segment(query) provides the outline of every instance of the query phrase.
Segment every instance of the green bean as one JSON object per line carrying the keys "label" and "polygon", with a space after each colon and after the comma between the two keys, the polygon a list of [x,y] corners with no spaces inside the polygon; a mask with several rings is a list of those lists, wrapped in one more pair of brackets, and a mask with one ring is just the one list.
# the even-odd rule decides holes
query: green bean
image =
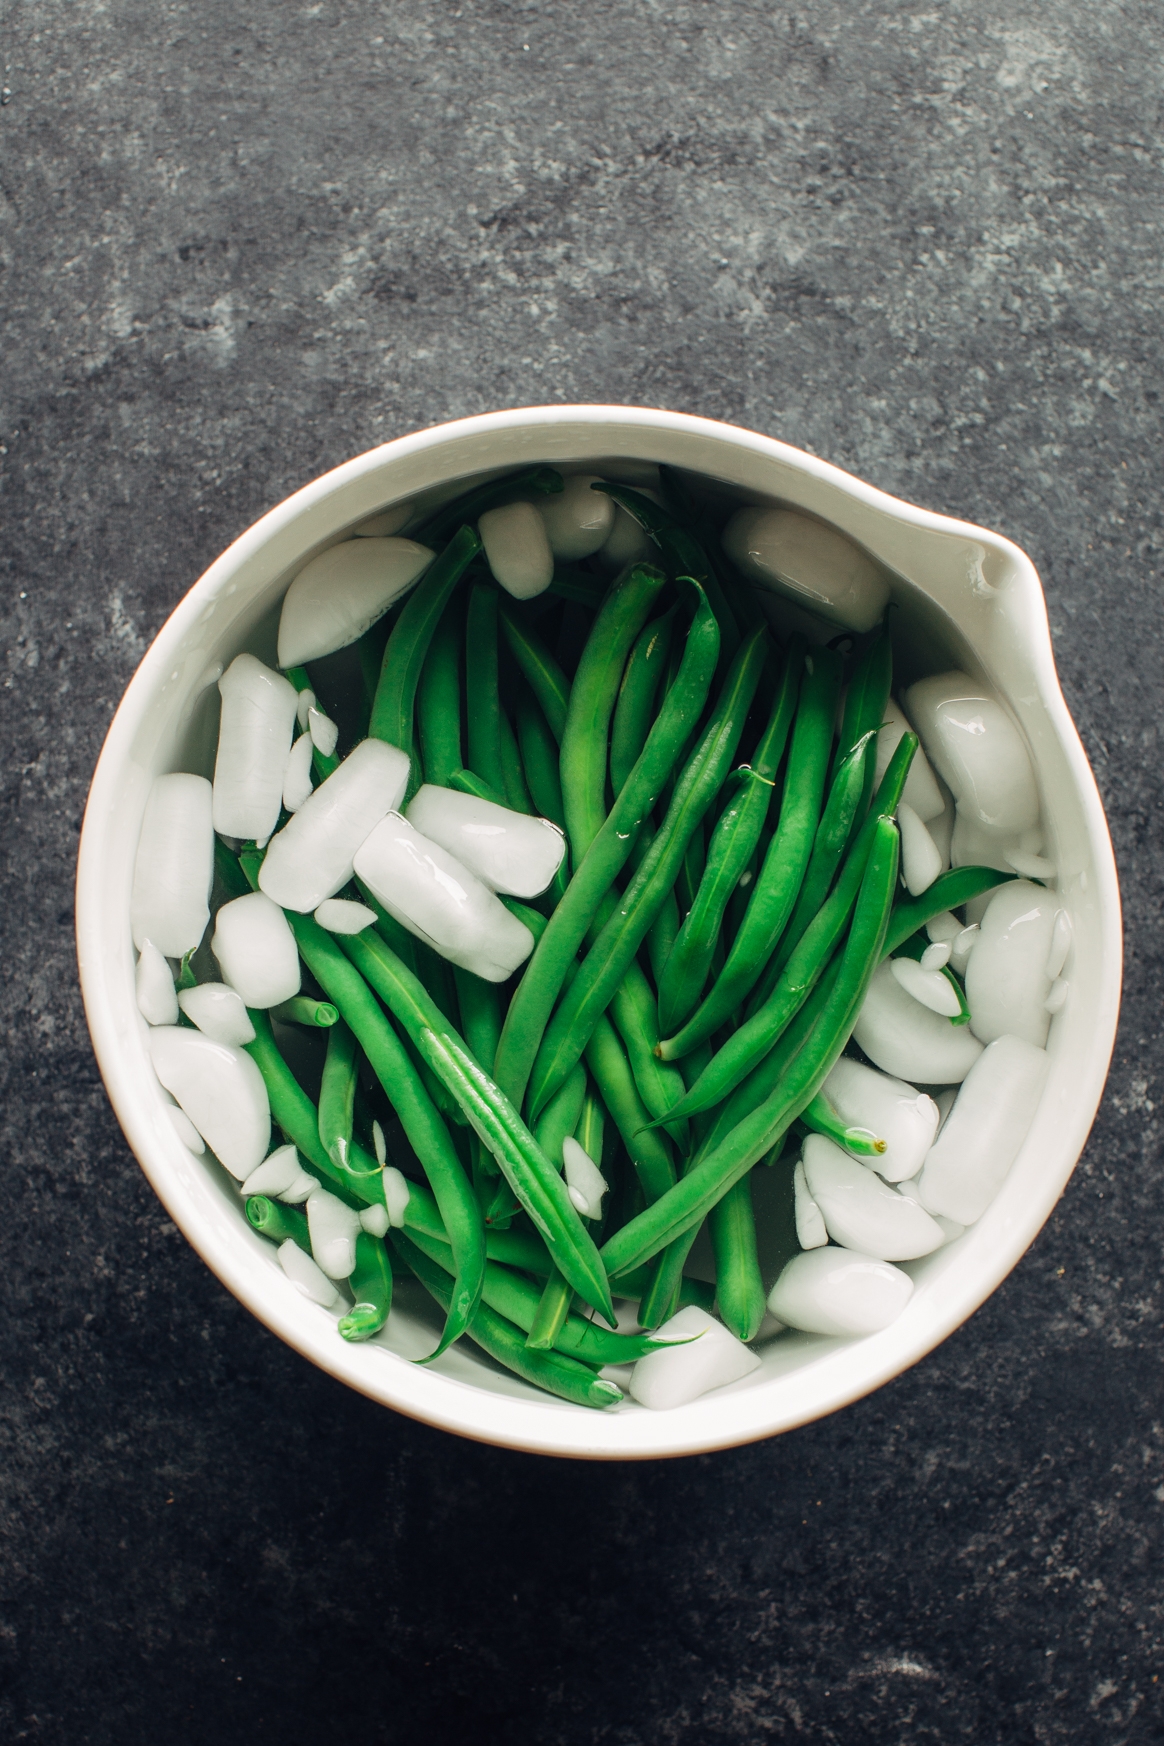
{"label": "green bean", "polygon": [[[879,818],[893,818],[918,744],[917,735],[904,734],[888,766],[873,807],[850,852],[837,886],[808,928],[766,1001],[725,1042],[676,1109],[685,1116],[713,1109],[764,1059],[803,1005],[823,973],[843,935],[860,892]],[[660,1044],[664,1057],[674,1043]]]}
{"label": "green bean", "polygon": [[531,627],[519,613],[515,603],[501,602],[499,609],[500,624],[507,643],[544,716],[554,738],[560,745],[565,727],[571,686],[569,681],[549,650]]}
{"label": "green bean", "polygon": [[1017,875],[985,867],[966,865],[941,874],[919,897],[903,899],[896,904],[891,917],[883,955],[890,956],[916,931],[943,911],[955,909],[990,890],[1014,879]]}
{"label": "green bean", "polygon": [[482,779],[476,772],[466,768],[461,768],[450,774],[447,786],[459,792],[465,793],[500,806],[508,806],[508,801],[505,792]]}
{"label": "green bean", "polygon": [[485,1257],[484,1231],[480,1208],[447,1129],[404,1048],[365,981],[337,942],[343,937],[345,946],[360,937],[331,936],[310,917],[287,911],[287,917],[303,958],[317,981],[332,998],[357,1039],[401,1121],[405,1133],[428,1176],[453,1247],[458,1277],[452,1312],[438,1351],[443,1350],[465,1329],[480,1295]]}
{"label": "green bean", "polygon": [[507,713],[501,709],[499,725],[502,764],[507,802],[511,809],[529,815],[534,815],[535,809],[526,779],[515,733]]}
{"label": "green bean", "polygon": [[[631,1363],[651,1351],[675,1342],[659,1341],[648,1335],[628,1335],[611,1332],[576,1314],[568,1314],[555,1341],[556,1349],[595,1365]],[[539,1288],[506,1267],[492,1263],[487,1266],[482,1301],[520,1329],[530,1330],[539,1302]],[[447,1249],[430,1237],[410,1231],[407,1239],[447,1272]]]}
{"label": "green bean", "polygon": [[[360,637],[355,644],[364,699],[364,707],[361,713],[363,734],[365,734],[374,697],[387,636],[394,621],[392,607],[389,612]],[[402,609],[402,600],[397,603]]]}
{"label": "green bean", "polygon": [[632,960],[611,1002],[610,1014],[623,1041],[638,1091],[644,1105],[652,1117],[661,1122],[676,1143],[686,1150],[688,1134],[685,1121],[671,1122],[669,1113],[685,1094],[683,1079],[678,1070],[662,1061],[655,1052],[659,1042],[659,1022],[655,998],[648,981],[637,961]]}
{"label": "green bean", "polygon": [[252,1195],[246,1199],[245,1212],[248,1220],[254,1228],[273,1242],[280,1243],[290,1240],[310,1256],[311,1252],[307,1218],[298,1208],[284,1205],[266,1196]]}
{"label": "green bean", "polygon": [[678,609],[678,603],[658,619],[646,624],[633,645],[622,676],[614,712],[610,743],[610,778],[613,794],[618,795],[644,747],[654,713],[659,687],[667,668]]}
{"label": "green bean", "polygon": [[463,968],[454,966],[453,972],[461,1021],[461,1030],[471,1051],[487,1071],[491,1071],[502,1024],[501,997],[498,985],[486,981]]}
{"label": "green bean", "polygon": [[[622,1398],[622,1391],[613,1383],[600,1379],[592,1368],[564,1353],[529,1351],[520,1330],[489,1307],[479,1305],[466,1331],[476,1344],[506,1368],[548,1392],[579,1405],[598,1408],[614,1405]],[[436,1301],[446,1308],[452,1296],[445,1273],[397,1230],[391,1236],[397,1252]]]}
{"label": "green bean", "polygon": [[539,465],[485,483],[441,506],[409,532],[408,537],[432,547],[448,539],[460,525],[475,522],[488,510],[531,495],[550,495],[562,492],[563,481],[559,472],[547,466]]}
{"label": "green bean", "polygon": [[720,667],[726,668],[734,658],[741,641],[738,625],[721,587],[719,579],[699,541],[683,528],[669,511],[661,508],[645,495],[627,487],[601,482],[591,488],[610,496],[639,523],[660,548],[665,564],[674,577],[685,576],[699,582],[707,593],[721,631]]}
{"label": "green bean", "polygon": [[830,651],[818,649],[805,658],[806,676],[802,681],[778,824],[724,968],[681,1034],[670,1040],[671,1046],[685,1050],[717,1030],[749,992],[758,979],[791,914],[809,862],[820,809],[835,714],[840,670],[839,658]]}
{"label": "green bean", "polygon": [[719,641],[718,627],[702,590],[696,589],[696,610],[687,634],[680,671],[664,702],[642,753],[609,814],[575,872],[529,962],[509,1005],[495,1064],[496,1080],[516,1105],[521,1102],[545,1027],[577,952],[599,908],[630,855],[637,836],[704,705],[711,682]]}
{"label": "green bean", "polygon": [[803,663],[803,640],[796,639],[787,652],[768,722],[751,761],[738,772],[739,784],[713,830],[707,864],[691,908],[682,925],[659,984],[659,1025],[664,1034],[671,1034],[686,1019],[700,999],[729,900],[756,847],[767,816],[778,769],[796,709]]}
{"label": "green bean", "polygon": [[[661,1251],[649,1265],[649,1280],[642,1294],[639,1310],[640,1325],[650,1328],[659,1326],[673,1314],[682,1299],[683,1271],[701,1226],[697,1224]],[[689,1090],[694,1085],[713,1055],[710,1043],[701,1044],[685,1058],[681,1071]],[[682,1164],[682,1174],[686,1174],[697,1155],[688,1150]],[[701,1144],[707,1123],[696,1118],[696,1129]]]}
{"label": "green bean", "polygon": [[572,1289],[556,1266],[545,1281],[527,1332],[526,1347],[531,1350],[548,1350],[557,1346],[573,1299]]}
{"label": "green bean", "polygon": [[640,1263],[702,1219],[732,1186],[768,1151],[817,1092],[850,1037],[871,977],[880,959],[897,877],[898,833],[893,820],[879,818],[852,929],[825,1002],[797,1052],[762,1103],[708,1152],[664,1197],[647,1208],[603,1245],[602,1258],[612,1277]]}
{"label": "green bean", "polygon": [[602,1100],[588,1080],[587,1088],[574,1132],[574,1138],[591,1159],[601,1168],[603,1163],[605,1139],[606,1111]]}
{"label": "green bean", "polygon": [[[403,1027],[418,1052],[457,1101],[468,1122],[495,1157],[507,1182],[547,1243],[553,1258],[579,1295],[612,1321],[608,1284],[589,1234],[585,1231],[563,1183],[512,1104],[466,1048],[417,977],[410,972],[373,929],[361,935],[337,936],[349,970],[370,1000],[369,984]],[[324,976],[304,950],[301,929],[305,926],[322,936],[324,932],[309,918],[290,916],[302,953],[320,984],[329,987]],[[349,1013],[345,1014],[371,1059],[371,1052]]]}
{"label": "green bean", "polygon": [[870,1131],[844,1123],[838,1116],[822,1092],[818,1093],[801,1112],[799,1120],[808,1130],[822,1135],[850,1153],[864,1157],[875,1158],[884,1154],[887,1149],[887,1142]]}
{"label": "green bean", "polygon": [[497,614],[497,590],[491,587],[475,583],[470,592],[465,635],[468,657],[466,663],[466,724],[469,767],[500,793],[507,794],[506,775],[502,754],[501,713],[498,679]]}
{"label": "green bean", "polygon": [[370,1338],[382,1329],[388,1320],[392,1296],[392,1272],[384,1241],[361,1229],[355,1239],[356,1263],[347,1285],[355,1297],[353,1308],[339,1320],[338,1329],[341,1336],[352,1343]]}
{"label": "green bean", "polygon": [[[552,1266],[548,1250],[535,1234],[518,1231],[499,1231],[487,1230],[486,1235],[486,1252],[489,1259],[541,1277],[547,1276]],[[404,1225],[413,1234],[419,1232],[450,1249],[449,1260],[442,1263],[449,1272],[454,1271],[449,1237],[440,1216],[436,1201],[427,1185],[411,1179],[408,1184],[409,1198],[404,1214]]]}
{"label": "green bean", "polygon": [[447,787],[452,773],[463,766],[461,738],[461,627],[450,607],[441,615],[421,671],[417,696],[417,718],[424,777],[427,782]]}
{"label": "green bean", "polygon": [[667,894],[647,934],[646,945],[652,976],[657,987],[679,931],[681,924],[678,902],[673,889]]}
{"label": "green bean", "polygon": [[341,1168],[346,1167],[352,1140],[358,1060],[357,1043],[347,1024],[339,1023],[330,1030],[321,1083],[317,1121],[320,1142],[328,1156]]}
{"label": "green bean", "polygon": [[216,882],[222,885],[230,899],[248,894],[253,888],[247,879],[236,855],[230,851],[216,834],[214,840],[214,872]]}
{"label": "green bean", "polygon": [[547,818],[564,830],[564,817],[557,746],[543,712],[532,696],[524,695],[519,699],[517,714],[518,742],[526,778],[535,807],[541,816]]}
{"label": "green bean", "polygon": [[563,1146],[564,1140],[575,1135],[586,1103],[587,1079],[585,1070],[580,1064],[563,1084],[556,1095],[545,1108],[534,1127],[535,1138],[550,1162],[558,1169],[562,1170]]}
{"label": "green bean", "polygon": [[594,1027],[585,1050],[586,1064],[594,1078],[606,1109],[614,1121],[629,1154],[648,1203],[660,1197],[675,1182],[675,1171],[671,1146],[665,1136],[650,1126],[650,1114],[640,1098],[626,1054],[613,1027],[605,1017],[600,1017]]}
{"label": "green bean", "polygon": [[548,592],[571,603],[583,606],[596,613],[600,609],[607,585],[591,574],[569,565],[557,564]]}
{"label": "green bean", "polygon": [[462,525],[431,564],[407,600],[386,644],[369,723],[369,737],[380,738],[414,756],[414,711],[417,688],[432,638],[459,580],[482,544],[473,528]]}
{"label": "green bean", "polygon": [[[940,967],[940,973],[950,986],[958,1002],[958,1013],[950,1016],[949,1021],[953,1026],[964,1026],[970,1022],[971,1015],[962,981],[947,963]],[[920,962],[931,943],[924,931],[918,931],[907,939],[892,955],[898,957],[906,957]]]}
{"label": "green bean", "polygon": [[[869,734],[876,736],[884,723],[892,681],[892,646],[887,630],[883,627],[860,657],[847,690],[841,727],[830,778],[835,777],[845,759]],[[867,763],[864,793],[858,808],[855,828],[861,824],[870,797],[875,773],[875,754],[871,753]]]}
{"label": "green bean", "polygon": [[526,926],[533,935],[535,942],[540,938],[547,925],[547,916],[507,894],[498,894],[500,902],[520,921]]}
{"label": "green bean", "polygon": [[635,640],[666,580],[661,570],[642,564],[632,566],[612,587],[603,602],[583,650],[572,685],[561,745],[561,781],[567,832],[573,865],[577,867],[606,819],[605,799],[609,729],[623,668]]}
{"label": "green bean", "polygon": [[750,1173],[734,1183],[710,1210],[708,1220],[716,1267],[716,1294],[720,1317],[731,1332],[744,1342],[755,1339],[767,1308],[758,1255]]}
{"label": "green bean", "polygon": [[287,1024],[297,1024],[312,1028],[331,1028],[337,1023],[338,1015],[336,1008],[331,1003],[304,996],[296,996],[269,1009],[272,1020]]}
{"label": "green bean", "polygon": [[851,840],[862,809],[866,778],[873,757],[874,735],[868,735],[849,752],[837,769],[813,844],[813,849],[795,907],[781,939],[751,997],[747,1011],[752,1012],[766,1000],[785,965],[825,901],[844,853]]}
{"label": "green bean", "polygon": [[531,1076],[530,1109],[536,1114],[580,1057],[597,1020],[608,1005],[674,881],[690,838],[715,796],[734,755],[757,684],[764,653],[764,631],[758,630],[742,645],[728,673],[709,724],[674,793],[663,824],[613,914],[601,930],[545,1032]]}
{"label": "green bean", "polygon": [[288,1140],[327,1180],[330,1188],[349,1204],[384,1204],[382,1176],[376,1161],[356,1145],[350,1146],[347,1163],[332,1161],[320,1139],[317,1108],[295,1079],[277,1047],[266,1010],[247,1009],[256,1035],[245,1047],[259,1069],[266,1085],[272,1116]]}

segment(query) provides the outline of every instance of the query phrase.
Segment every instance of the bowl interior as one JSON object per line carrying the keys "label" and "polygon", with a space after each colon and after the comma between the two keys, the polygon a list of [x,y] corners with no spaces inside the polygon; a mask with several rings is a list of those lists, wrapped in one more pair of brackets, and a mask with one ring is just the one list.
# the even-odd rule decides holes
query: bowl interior
{"label": "bowl interior", "polygon": [[[805,1422],[867,1392],[923,1355],[972,1312],[1016,1262],[1053,1207],[1081,1150],[1101,1093],[1114,1034],[1120,978],[1118,893],[1110,844],[1095,785],[1056,682],[1041,587],[1028,557],[1000,536],[913,508],[780,443],[708,421],[634,409],[553,407],[475,418],[399,440],[343,466],[279,506],[237,541],[186,596],[147,653],[111,727],[90,794],[78,876],[78,937],[84,995],[96,1052],[116,1111],[134,1150],[172,1217],[227,1286],[273,1329],[316,1363],[388,1405],[458,1432],[512,1446],[566,1455],[628,1458],[695,1452],[742,1442]],[[279,601],[302,563],[370,515],[407,497],[439,502],[472,480],[541,459],[633,480],[653,461],[690,470],[737,502],[790,504],[819,515],[864,545],[891,578],[897,684],[950,665],[963,667],[994,685],[1026,735],[1038,775],[1048,840],[1073,928],[1069,1002],[1051,1023],[1049,1080],[1035,1122],[1002,1191],[980,1222],[955,1243],[908,1267],[918,1286],[902,1317],[883,1333],[856,1342],[790,1334],[761,1342],[762,1367],[745,1381],[669,1413],[651,1413],[630,1401],[603,1415],[550,1399],[501,1370],[465,1342],[428,1368],[410,1362],[431,1348],[435,1320],[425,1294],[403,1285],[386,1332],[364,1346],[345,1345],[328,1314],[299,1297],[277,1266],[274,1247],[248,1228],[231,1178],[183,1148],[164,1112],[134,1001],[128,894],[144,799],[154,775],[178,768],[212,774],[220,672],[244,646],[273,661]],[[773,616],[790,623],[797,609],[773,605]]]}

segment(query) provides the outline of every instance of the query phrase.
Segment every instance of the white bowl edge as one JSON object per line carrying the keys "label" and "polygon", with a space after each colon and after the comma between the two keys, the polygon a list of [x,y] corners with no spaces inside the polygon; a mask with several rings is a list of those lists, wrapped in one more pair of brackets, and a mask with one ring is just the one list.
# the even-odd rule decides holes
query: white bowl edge
{"label": "white bowl edge", "polygon": [[[78,863],[77,924],[82,990],[98,1063],[125,1134],[168,1212],[224,1284],[268,1326],[320,1367],[380,1402],[426,1422],[487,1442],[576,1458],[641,1459],[721,1449],[804,1424],[865,1394],[920,1359],[967,1318],[1013,1267],[1050,1214],[1082,1149],[1101,1096],[1118,1015],[1122,947],[1114,856],[1095,783],[1057,681],[1041,587],[1029,557],[1001,536],[907,504],[775,439],[682,414],[624,407],[554,406],[480,415],[397,439],[338,467],[280,504],[237,539],[183,598],[147,652],[114,717],[92,782]],[[603,1415],[551,1400],[458,1354],[448,1354],[440,1370],[418,1367],[378,1342],[352,1347],[339,1340],[333,1320],[298,1296],[276,1267],[272,1247],[251,1231],[202,1162],[186,1152],[167,1121],[146,1058],[132,991],[127,885],[148,778],[164,767],[212,658],[204,639],[240,640],[263,614],[250,592],[272,601],[294,567],[365,515],[428,486],[532,460],[587,462],[609,454],[658,460],[725,479],[741,494],[795,503],[850,533],[899,577],[910,598],[927,597],[1015,712],[1034,750],[1077,936],[1071,1002],[1052,1027],[1050,1083],[1029,1138],[993,1208],[959,1243],[912,1267],[920,1287],[901,1318],[881,1334],[853,1343],[786,1337],[769,1348],[757,1376],[665,1415],[628,1405]]]}

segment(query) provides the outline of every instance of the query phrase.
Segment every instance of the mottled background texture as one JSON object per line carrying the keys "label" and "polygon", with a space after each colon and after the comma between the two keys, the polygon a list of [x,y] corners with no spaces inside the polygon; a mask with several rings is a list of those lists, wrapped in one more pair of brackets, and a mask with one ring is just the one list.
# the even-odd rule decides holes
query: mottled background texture
{"label": "mottled background texture", "polygon": [[[1161,535],[1158,454],[1161,377],[1161,9],[1143,0],[813,0],[792,6],[756,0],[3,0],[0,110],[3,760],[3,1459],[0,1471],[0,1737],[73,1746],[170,1742],[736,1746],[797,1739],[876,1746],[1162,1740],[1161,1085]],[[315,1372],[239,1309],[167,1221],[124,1144],[93,1063],[76,985],[71,914],[74,856],[89,777],[116,701],[153,634],[198,573],[254,518],[300,484],[377,441],[465,413],[558,399],[670,407],[738,422],[809,449],[908,499],[998,528],[1031,552],[1045,580],[1062,679],[1109,808],[1122,874],[1129,952],[1123,1024],[1106,1102],[1073,1183],[1030,1255],[971,1323],[907,1376],[833,1418],[769,1444],[672,1464],[584,1467],[478,1448],[390,1415]]]}

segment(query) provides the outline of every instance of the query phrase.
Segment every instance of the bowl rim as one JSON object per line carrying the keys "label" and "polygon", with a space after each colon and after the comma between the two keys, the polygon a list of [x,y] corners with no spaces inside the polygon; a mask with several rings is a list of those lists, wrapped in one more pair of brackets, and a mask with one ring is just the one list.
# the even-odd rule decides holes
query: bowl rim
{"label": "bowl rim", "polygon": [[[585,1459],[648,1459],[711,1452],[792,1430],[861,1398],[919,1361],[975,1312],[1017,1263],[1053,1210],[1080,1156],[1100,1101],[1116,1034],[1122,971],[1120,903],[1114,853],[1095,780],[1058,682],[1041,584],[1028,554],[996,532],[907,503],[806,451],[741,427],[668,410],[595,403],[522,407],[456,419],[390,440],[338,465],[281,501],[240,534],[181,598],[146,651],[113,716],[93,775],[80,839],[76,889],[76,927],[82,995],[95,1054],[113,1108],[142,1169],[175,1223],[226,1287],[275,1333],[326,1372],[396,1411],[471,1439],[530,1452]],[[833,1342],[821,1361],[799,1369],[794,1396],[772,1400],[782,1379],[716,1392],[717,1415],[707,1415],[694,1435],[688,1413],[601,1414],[543,1397],[527,1402],[401,1360],[370,1370],[358,1357],[369,1349],[339,1341],[331,1324],[303,1316],[304,1301],[291,1290],[275,1293],[213,1235],[159,1149],[137,1085],[139,1076],[121,1048],[99,947],[105,916],[101,895],[101,870],[118,776],[160,680],[189,629],[242,565],[301,516],[384,466],[457,441],[522,427],[549,431],[560,425],[613,423],[650,435],[661,431],[730,442],[905,525],[978,541],[1011,561],[1017,586],[1036,609],[1030,661],[1038,693],[1077,790],[1094,867],[1103,969],[1086,1073],[1062,1156],[1025,1216],[1013,1220],[972,1286],[941,1292],[925,1329],[904,1342],[890,1329],[861,1341]]]}

